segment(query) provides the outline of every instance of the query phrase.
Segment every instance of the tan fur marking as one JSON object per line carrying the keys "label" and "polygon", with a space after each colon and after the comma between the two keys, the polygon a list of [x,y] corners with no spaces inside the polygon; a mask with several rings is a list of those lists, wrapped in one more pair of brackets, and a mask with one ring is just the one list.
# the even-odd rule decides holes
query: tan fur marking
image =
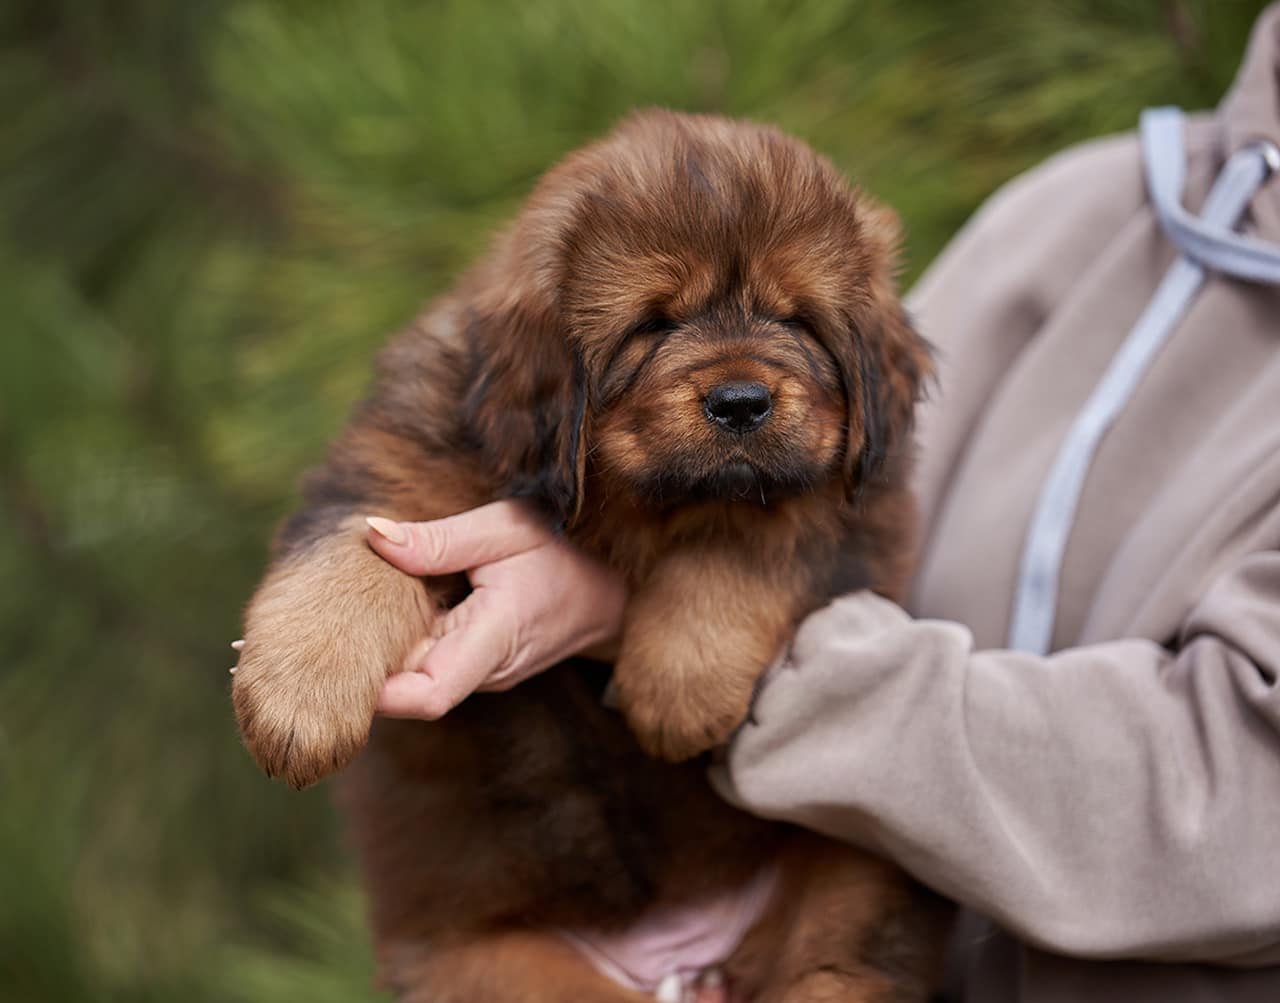
{"label": "tan fur marking", "polygon": [[675,552],[661,561],[628,606],[626,627],[614,675],[624,713],[642,746],[651,754],[670,761],[685,760],[723,742],[745,718],[755,683],[777,654],[792,624],[803,593],[802,581],[783,574],[772,580],[750,572],[738,556],[706,551]]}
{"label": "tan fur marking", "polygon": [[365,743],[382,683],[390,672],[398,670],[410,647],[426,633],[428,623],[436,614],[435,604],[421,582],[397,571],[368,549],[362,520],[350,520],[341,531],[278,565],[260,586],[248,608],[245,641],[232,691],[233,703],[246,746],[269,775],[281,776],[294,787],[305,787],[345,765]]}

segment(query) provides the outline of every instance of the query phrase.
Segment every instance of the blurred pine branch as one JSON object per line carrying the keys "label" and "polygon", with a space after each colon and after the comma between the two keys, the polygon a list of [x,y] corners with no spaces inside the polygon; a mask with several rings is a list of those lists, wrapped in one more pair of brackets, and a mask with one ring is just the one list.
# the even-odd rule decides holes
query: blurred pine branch
{"label": "blurred pine branch", "polygon": [[805,137],[904,215],[913,276],[982,199],[1006,178],[1072,141],[1130,127],[1149,103],[1213,106],[1229,82],[1260,2],[1193,0],[859,0],[728,0],[693,4],[677,0],[367,0],[357,5],[318,0],[11,0],[0,14],[0,98],[8,113],[0,145],[0,407],[0,615],[0,998],[27,1001],[373,1000],[359,901],[324,793],[297,795],[265,782],[238,748],[225,691],[240,607],[261,568],[272,524],[289,506],[297,473],[316,457],[363,385],[372,348],[470,260],[549,163],[637,105],[656,104],[765,118]]}

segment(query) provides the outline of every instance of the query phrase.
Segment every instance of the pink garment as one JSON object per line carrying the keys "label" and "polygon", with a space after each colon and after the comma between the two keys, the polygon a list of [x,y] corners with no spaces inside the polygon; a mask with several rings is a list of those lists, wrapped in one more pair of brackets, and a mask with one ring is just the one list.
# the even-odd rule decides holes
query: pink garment
{"label": "pink garment", "polygon": [[624,932],[608,934],[581,930],[559,930],[560,935],[585,955],[597,970],[627,988],[656,995],[662,1003],[681,1003],[708,972],[715,972],[735,951],[747,933],[762,916],[778,883],[778,868],[771,864],[757,873],[748,883],[726,894],[690,904],[651,910]]}

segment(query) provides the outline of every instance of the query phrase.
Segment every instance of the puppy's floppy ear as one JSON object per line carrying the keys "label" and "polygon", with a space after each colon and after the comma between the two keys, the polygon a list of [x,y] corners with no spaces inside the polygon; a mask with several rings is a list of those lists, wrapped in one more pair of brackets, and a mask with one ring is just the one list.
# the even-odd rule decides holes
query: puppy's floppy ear
{"label": "puppy's floppy ear", "polygon": [[933,374],[932,347],[915,329],[896,292],[897,247],[900,240],[900,225],[894,212],[878,205],[865,205],[862,222],[870,264],[867,294],[852,315],[852,340],[856,354],[856,369],[845,376],[850,421],[845,463],[846,485],[851,496],[861,487],[875,481],[890,460],[903,456],[911,447],[915,408]]}
{"label": "puppy's floppy ear", "polygon": [[896,301],[887,305],[888,315],[873,315],[859,327],[855,337],[858,343],[857,400],[849,402],[861,419],[861,438],[858,442],[856,422],[850,421],[850,439],[846,462],[846,482],[851,493],[875,480],[890,459],[903,456],[911,447],[915,406],[922,396],[933,369],[930,346],[914,329],[904,309]]}
{"label": "puppy's floppy ear", "polygon": [[582,439],[586,417],[586,379],[581,359],[568,343],[553,296],[528,284],[513,283],[509,288],[483,290],[471,303],[466,329],[471,364],[463,417],[470,438],[482,454],[482,460],[511,496],[530,498],[563,526],[573,522],[580,508],[585,466]]}

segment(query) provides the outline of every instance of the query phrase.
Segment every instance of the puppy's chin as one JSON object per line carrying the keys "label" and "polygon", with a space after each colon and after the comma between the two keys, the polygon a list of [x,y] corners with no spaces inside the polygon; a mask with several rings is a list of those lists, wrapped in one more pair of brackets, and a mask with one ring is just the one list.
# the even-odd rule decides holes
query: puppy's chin
{"label": "puppy's chin", "polygon": [[783,470],[768,470],[744,460],[735,460],[709,470],[683,470],[676,468],[660,471],[638,484],[639,494],[650,503],[661,507],[694,503],[717,502],[764,506],[812,492],[827,475],[824,471],[797,467]]}

